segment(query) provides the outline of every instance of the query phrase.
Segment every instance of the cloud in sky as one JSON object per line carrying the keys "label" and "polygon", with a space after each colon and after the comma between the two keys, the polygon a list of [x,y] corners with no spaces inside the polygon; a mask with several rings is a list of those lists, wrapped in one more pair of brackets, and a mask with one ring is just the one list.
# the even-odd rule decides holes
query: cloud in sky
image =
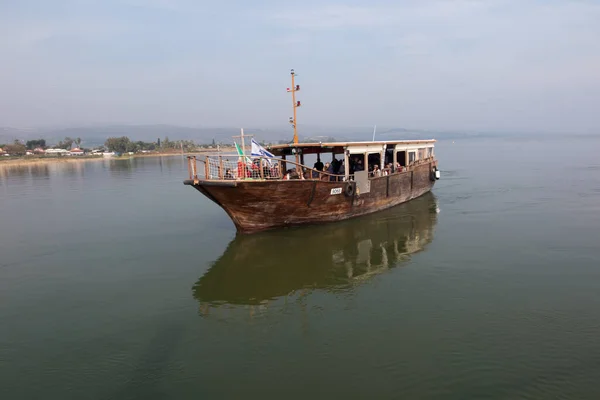
{"label": "cloud in sky", "polygon": [[101,123],[168,123],[213,126],[269,126],[286,124],[291,102],[286,91],[290,68],[297,69],[302,86],[299,125],[373,125],[436,129],[600,131],[597,112],[600,96],[600,1],[487,0],[329,1],[278,2],[274,1],[130,0],[23,0],[16,2],[0,2],[0,88],[0,125],[27,126],[46,124]]}

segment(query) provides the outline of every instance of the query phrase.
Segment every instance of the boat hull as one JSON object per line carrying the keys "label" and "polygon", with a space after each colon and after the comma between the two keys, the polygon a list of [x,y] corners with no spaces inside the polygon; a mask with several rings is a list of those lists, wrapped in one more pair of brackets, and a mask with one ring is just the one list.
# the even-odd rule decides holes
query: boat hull
{"label": "boat hull", "polygon": [[183,183],[192,186],[224,209],[230,217],[240,233],[252,233],[282,227],[333,222],[381,211],[416,198],[430,191],[435,183],[435,177],[432,173],[432,167],[437,164],[433,161],[416,166],[407,171],[370,179],[370,189],[368,193],[360,193],[352,183],[309,180],[243,180],[239,181],[187,180]]}

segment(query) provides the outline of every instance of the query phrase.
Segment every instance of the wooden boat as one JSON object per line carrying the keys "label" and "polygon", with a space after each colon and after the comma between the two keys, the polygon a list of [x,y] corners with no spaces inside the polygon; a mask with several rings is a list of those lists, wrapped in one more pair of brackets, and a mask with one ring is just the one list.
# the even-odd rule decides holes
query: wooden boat
{"label": "wooden boat", "polygon": [[[292,70],[292,87],[287,91],[292,93],[294,117],[290,118],[294,131],[293,143],[260,148],[252,159],[243,154],[245,135],[241,134],[242,147],[236,157],[218,156],[205,156],[203,160],[193,156],[188,157],[189,178],[183,182],[195,188],[224,209],[234,223],[239,232],[250,233],[281,227],[338,221],[380,211],[414,199],[430,191],[440,175],[434,152],[434,140],[393,140],[356,142],[298,143],[296,112],[301,103],[295,99],[295,94],[300,88],[294,81],[294,70]],[[332,158],[329,169],[325,170],[320,158],[330,153]],[[311,168],[305,164],[305,156],[316,155],[318,161]],[[198,170],[198,160],[204,165]]]}
{"label": "wooden boat", "polygon": [[[258,305],[296,293],[315,290],[336,291],[349,290],[382,273],[406,263],[415,254],[423,250],[433,240],[438,210],[437,200],[431,192],[420,198],[398,207],[367,216],[334,224],[328,224],[284,231],[271,231],[250,235],[237,235],[211,267],[193,286],[193,295],[201,305],[217,306],[224,305]],[[277,257],[264,257],[274,249],[285,249],[287,262],[283,262]]]}

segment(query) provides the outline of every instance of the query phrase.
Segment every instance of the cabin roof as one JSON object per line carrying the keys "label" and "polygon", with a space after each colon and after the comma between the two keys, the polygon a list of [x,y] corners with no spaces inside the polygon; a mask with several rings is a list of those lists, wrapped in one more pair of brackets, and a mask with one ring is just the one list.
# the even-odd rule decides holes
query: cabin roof
{"label": "cabin roof", "polygon": [[327,152],[334,150],[341,152],[346,148],[359,147],[370,145],[401,145],[432,144],[437,141],[434,139],[427,139],[425,140],[413,140],[379,141],[368,141],[346,142],[301,143],[296,144],[292,143],[276,145],[266,146],[267,149],[271,151],[276,155],[289,154],[293,148],[298,148],[302,149],[304,154],[319,153],[319,149],[326,149]]}

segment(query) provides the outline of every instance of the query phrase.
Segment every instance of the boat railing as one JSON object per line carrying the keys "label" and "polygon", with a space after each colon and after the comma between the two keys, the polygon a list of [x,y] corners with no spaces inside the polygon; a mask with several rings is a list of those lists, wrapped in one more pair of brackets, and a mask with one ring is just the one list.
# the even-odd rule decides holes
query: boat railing
{"label": "boat railing", "polygon": [[[221,180],[288,180],[297,179],[301,180],[346,181],[345,174],[334,174],[308,167],[293,161],[283,159],[266,157],[245,157],[245,161],[241,161],[240,157],[216,156],[207,156],[200,158],[193,156],[188,156],[188,167],[189,179],[197,182],[199,179],[220,181]],[[354,176],[350,174],[348,180],[354,180]],[[198,167],[198,161],[202,164],[200,170]]]}
{"label": "boat railing", "polygon": [[[333,174],[308,167],[290,160],[265,157],[247,157],[245,162],[240,161],[239,157],[206,155],[202,159],[195,156],[188,156],[188,165],[189,179],[196,181],[200,179],[209,180],[286,180],[291,179],[333,181],[346,181],[345,174]],[[399,170],[395,168],[382,168],[382,176],[389,175],[396,173],[408,172],[421,165],[435,161],[435,157],[431,156],[423,159],[413,161],[408,166],[404,166]],[[350,174],[348,178],[350,181],[354,180],[354,175]],[[203,165],[199,170],[198,166],[198,160]],[[376,177],[369,173],[371,179]]]}

